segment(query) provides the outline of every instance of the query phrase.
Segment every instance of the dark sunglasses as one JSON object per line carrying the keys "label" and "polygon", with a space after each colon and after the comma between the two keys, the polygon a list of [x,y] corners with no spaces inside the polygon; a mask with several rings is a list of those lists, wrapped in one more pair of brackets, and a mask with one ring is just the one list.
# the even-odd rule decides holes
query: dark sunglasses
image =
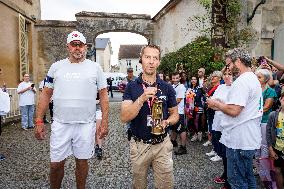
{"label": "dark sunglasses", "polygon": [[85,44],[83,43],[78,42],[80,43],[77,42],[70,42],[70,45],[73,47],[77,47],[81,48],[85,46]]}

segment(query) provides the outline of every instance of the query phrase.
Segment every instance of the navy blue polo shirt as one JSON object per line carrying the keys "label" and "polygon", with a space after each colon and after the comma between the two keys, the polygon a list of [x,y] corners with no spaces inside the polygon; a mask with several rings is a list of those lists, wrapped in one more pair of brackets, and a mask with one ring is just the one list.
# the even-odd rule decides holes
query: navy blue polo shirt
{"label": "navy blue polo shirt", "polygon": [[[150,109],[148,105],[147,101],[145,101],[138,114],[130,123],[130,127],[133,134],[134,135],[139,138],[144,140],[148,140],[152,138],[151,129],[152,128],[147,126],[147,115],[150,115]],[[169,117],[168,108],[171,108],[177,106],[176,98],[176,94],[175,91],[171,85],[157,77],[156,81],[157,85],[158,91],[156,95],[158,99],[163,101],[163,118],[164,120],[168,118]],[[141,96],[144,92],[143,87],[143,81],[141,76],[136,79],[136,80],[129,83],[128,83],[123,96],[123,100],[132,100],[133,102],[137,100],[137,98]]]}

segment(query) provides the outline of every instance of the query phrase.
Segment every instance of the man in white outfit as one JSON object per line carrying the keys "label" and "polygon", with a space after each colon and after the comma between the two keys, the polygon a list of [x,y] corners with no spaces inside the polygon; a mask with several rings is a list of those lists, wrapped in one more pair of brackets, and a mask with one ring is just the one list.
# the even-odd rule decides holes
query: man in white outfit
{"label": "man in white outfit", "polygon": [[248,52],[240,48],[236,48],[227,53],[227,58],[231,61],[226,61],[231,70],[235,68],[239,70],[239,76],[232,85],[227,97],[226,104],[217,99],[208,99],[207,102],[209,107],[221,111],[225,114],[221,122],[222,134],[220,142],[226,146],[227,168],[228,180],[232,189],[247,188],[256,189],[256,181],[253,172],[253,157],[255,153],[255,150],[260,148],[261,140],[261,129],[260,124],[263,111],[262,89],[256,75],[250,70],[251,62],[251,58]]}
{"label": "man in white outfit", "polygon": [[108,102],[107,84],[102,69],[99,64],[90,60],[86,59],[86,53],[87,49],[86,42],[86,38],[79,31],[74,31],[67,36],[67,49],[69,53],[69,57],[52,64],[47,74],[43,90],[40,96],[37,112],[35,134],[36,138],[40,140],[45,139],[45,130],[43,120],[44,114],[48,107],[51,96],[53,97],[54,109],[54,113],[53,122],[51,126],[50,147],[50,156],[51,160],[50,167],[50,184],[52,189],[59,189],[64,175],[64,167],[65,159],[70,155],[74,154],[76,162],[76,176],[77,188],[81,189],[85,188],[88,171],[88,160],[93,156],[94,152],[96,125],[95,121],[96,117],[96,105],[97,89],[99,93],[102,113],[102,123],[98,130],[100,139],[106,137],[108,133]]}
{"label": "man in white outfit", "polygon": [[19,95],[19,104],[21,113],[21,117],[22,129],[25,130],[29,129],[34,127],[33,123],[35,100],[35,96],[36,90],[33,83],[30,82],[30,78],[29,74],[24,74],[23,82],[22,82],[18,85],[17,92]]}

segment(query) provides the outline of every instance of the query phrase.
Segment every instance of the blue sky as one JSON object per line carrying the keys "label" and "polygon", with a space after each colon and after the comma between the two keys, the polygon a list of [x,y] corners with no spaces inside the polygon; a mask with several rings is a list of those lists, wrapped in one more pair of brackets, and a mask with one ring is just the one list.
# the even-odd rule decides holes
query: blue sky
{"label": "blue sky", "polygon": [[[156,15],[162,8],[165,5],[170,1],[168,0],[41,0],[41,20],[61,20],[72,21],[76,20],[75,14],[82,11],[97,12],[122,13],[139,14],[148,14],[152,16]],[[105,37],[110,38],[112,44],[113,50],[113,54],[111,64],[117,64],[117,57],[118,51],[120,44],[144,44],[148,42],[143,36],[136,34],[124,32],[125,33],[107,33],[99,35],[98,37]]]}

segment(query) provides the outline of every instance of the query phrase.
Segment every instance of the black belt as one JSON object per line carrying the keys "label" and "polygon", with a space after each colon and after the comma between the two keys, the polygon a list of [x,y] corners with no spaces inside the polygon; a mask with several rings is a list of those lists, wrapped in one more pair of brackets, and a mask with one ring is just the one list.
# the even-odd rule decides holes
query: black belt
{"label": "black belt", "polygon": [[164,133],[164,134],[152,137],[152,138],[147,140],[141,139],[134,135],[132,135],[132,139],[133,138],[135,142],[141,142],[141,141],[146,144],[151,144],[153,145],[158,144],[164,141],[164,140],[167,135],[167,133]]}

